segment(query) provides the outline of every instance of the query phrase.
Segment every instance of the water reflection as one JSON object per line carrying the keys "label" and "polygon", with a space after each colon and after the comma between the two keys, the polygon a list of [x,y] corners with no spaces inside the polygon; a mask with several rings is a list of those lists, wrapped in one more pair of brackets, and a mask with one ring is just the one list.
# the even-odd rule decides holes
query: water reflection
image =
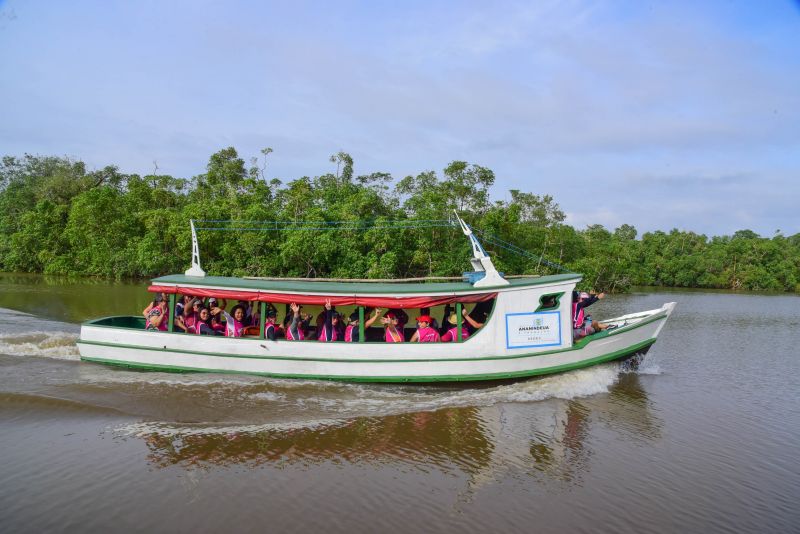
{"label": "water reflection", "polygon": [[40,317],[52,318],[72,322],[81,322],[88,319],[107,315],[136,314],[148,304],[149,295],[146,291],[148,285],[146,281],[135,281],[113,282],[103,279],[0,273],[0,307],[24,311]]}
{"label": "water reflection", "polygon": [[238,429],[221,431],[186,425],[142,425],[138,432],[149,448],[148,462],[159,468],[174,466],[209,468],[239,464],[249,466],[330,463],[400,464],[424,470],[435,468],[445,471],[457,470],[468,475],[468,492],[518,471],[576,484],[589,468],[592,452],[587,437],[594,425],[612,429],[618,439],[651,441],[660,439],[661,421],[653,412],[645,390],[636,374],[623,374],[607,393],[583,399],[555,399],[526,403],[500,403],[485,407],[460,407],[377,417],[362,417],[298,428]]}

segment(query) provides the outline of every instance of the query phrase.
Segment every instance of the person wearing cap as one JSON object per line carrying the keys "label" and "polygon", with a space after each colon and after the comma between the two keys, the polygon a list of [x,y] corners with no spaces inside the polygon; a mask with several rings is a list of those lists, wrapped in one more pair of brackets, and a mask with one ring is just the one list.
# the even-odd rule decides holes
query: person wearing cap
{"label": "person wearing cap", "polygon": [[573,291],[572,313],[573,331],[574,341],[600,330],[604,330],[606,326],[596,321],[586,322],[585,308],[605,297],[605,293],[596,294],[593,292],[581,292]]}
{"label": "person wearing cap", "polygon": [[440,342],[440,335],[435,329],[431,327],[432,319],[429,315],[422,315],[416,318],[418,328],[411,337],[410,342]]}
{"label": "person wearing cap", "polygon": [[318,332],[317,340],[321,342],[330,342],[337,341],[343,337],[341,330],[340,314],[332,307],[330,299],[326,299],[324,306],[324,322]]}
{"label": "person wearing cap", "polygon": [[402,329],[398,327],[399,323],[398,316],[393,311],[389,311],[385,316],[381,318],[381,323],[384,325],[385,331],[384,337],[386,342],[393,343],[404,342],[404,334]]}
{"label": "person wearing cap", "polygon": [[438,321],[435,317],[431,315],[429,307],[425,307],[420,309],[420,316],[427,316],[431,317],[431,321],[429,326],[438,332],[442,331]]}
{"label": "person wearing cap", "polygon": [[[458,340],[458,336],[457,317],[456,313],[451,313],[446,320],[450,327],[441,337],[441,342],[454,342]],[[461,337],[462,341],[467,339],[469,336],[469,331],[462,323],[461,332]]]}
{"label": "person wearing cap", "polygon": [[[350,320],[344,332],[344,342],[356,342],[360,341],[360,336],[359,321],[360,315],[358,310],[355,311],[350,314]],[[375,308],[372,313],[372,316],[365,321],[364,327],[365,331],[372,326],[372,325],[378,318],[381,312],[381,308]]]}
{"label": "person wearing cap", "polygon": [[265,318],[265,327],[264,334],[265,338],[271,340],[275,341],[277,337],[276,332],[276,321],[277,313],[274,307],[270,306],[266,311]]}

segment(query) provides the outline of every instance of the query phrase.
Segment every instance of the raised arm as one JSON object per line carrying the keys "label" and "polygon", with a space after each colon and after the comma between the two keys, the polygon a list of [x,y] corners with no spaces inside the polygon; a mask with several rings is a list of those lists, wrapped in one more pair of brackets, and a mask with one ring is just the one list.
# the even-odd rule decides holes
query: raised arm
{"label": "raised arm", "polygon": [[[166,318],[167,314],[166,311],[166,307],[159,305],[161,309],[161,313],[158,315],[150,318],[150,325],[158,327],[162,321]],[[152,310],[152,305],[151,308]]]}
{"label": "raised arm", "polygon": [[482,327],[484,323],[480,323],[471,318],[469,314],[463,314],[463,318],[474,328],[478,329]]}
{"label": "raised arm", "polygon": [[372,315],[369,319],[366,320],[364,325],[365,329],[371,327],[376,320],[377,320],[380,315],[382,311],[381,308],[375,308]]}
{"label": "raised arm", "polygon": [[299,339],[298,324],[299,324],[300,314],[299,312],[300,308],[296,303],[291,303],[290,308],[293,313],[292,320],[289,328],[292,336],[295,340]]}

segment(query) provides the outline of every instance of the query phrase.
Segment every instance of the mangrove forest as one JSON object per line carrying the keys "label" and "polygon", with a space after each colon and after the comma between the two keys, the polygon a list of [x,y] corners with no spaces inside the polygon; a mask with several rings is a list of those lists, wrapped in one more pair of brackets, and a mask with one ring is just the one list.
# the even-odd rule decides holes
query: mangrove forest
{"label": "mangrove forest", "polygon": [[643,233],[626,224],[612,230],[596,224],[579,230],[565,223],[565,215],[553,197],[512,189],[507,201],[490,198],[495,176],[489,168],[456,160],[440,172],[428,171],[396,180],[387,172],[355,176],[352,158],[343,151],[331,157],[329,174],[284,180],[265,176],[267,149],[248,163],[231,147],[211,155],[204,173],[187,179],[160,174],[125,174],[114,164],[95,171],[71,157],[27,155],[3,157],[0,173],[0,271],[140,278],[182,272],[189,266],[191,244],[189,220],[197,221],[203,269],[214,275],[358,278],[397,278],[459,275],[469,269],[470,245],[450,218],[454,208],[475,230],[500,271],[509,274],[546,274],[567,271],[585,273],[584,287],[607,291],[624,291],[633,285],[800,292],[800,234],[763,237],[745,228],[729,236],[709,236],[676,229]]}

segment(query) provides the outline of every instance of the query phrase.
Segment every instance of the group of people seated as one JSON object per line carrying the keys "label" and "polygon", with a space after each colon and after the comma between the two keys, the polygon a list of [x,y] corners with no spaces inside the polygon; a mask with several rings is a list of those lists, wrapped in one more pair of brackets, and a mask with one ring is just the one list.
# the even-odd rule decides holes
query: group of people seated
{"label": "group of people seated", "polygon": [[[178,298],[175,308],[173,325],[174,331],[202,335],[216,335],[232,337],[261,336],[261,320],[258,302],[240,301],[228,312],[226,300],[211,297],[206,300],[188,295]],[[278,311],[273,304],[267,304],[264,320],[264,338],[269,339],[303,340],[359,342],[361,333],[359,326],[361,315],[358,308],[346,318],[332,306],[330,299],[326,299],[322,310],[315,319],[312,315],[304,312],[301,305],[290,303],[283,321],[278,323]],[[431,316],[428,308],[421,309],[413,332],[407,332],[408,314],[402,309],[365,308],[364,313],[364,329],[366,341],[405,342],[453,342],[459,339],[457,315],[448,304],[444,309],[443,326]],[[168,331],[169,309],[166,295],[159,293],[143,312],[146,330]],[[465,340],[476,330],[482,327],[487,315],[486,307],[479,304],[472,312],[473,317],[465,312],[462,316],[461,340]],[[377,321],[384,327],[380,336],[371,328]]]}

